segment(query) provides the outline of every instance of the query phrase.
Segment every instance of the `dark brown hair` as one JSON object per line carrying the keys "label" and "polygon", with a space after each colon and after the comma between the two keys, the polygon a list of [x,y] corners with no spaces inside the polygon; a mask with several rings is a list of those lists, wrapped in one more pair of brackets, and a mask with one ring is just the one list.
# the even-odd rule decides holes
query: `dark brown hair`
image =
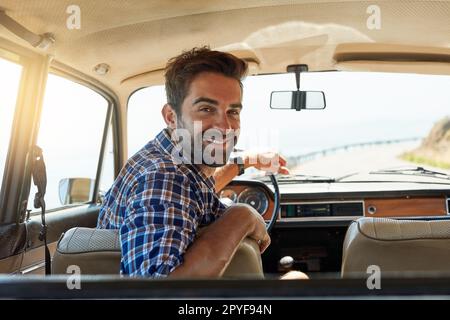
{"label": "dark brown hair", "polygon": [[167,99],[167,103],[170,104],[177,114],[181,115],[181,105],[188,94],[190,85],[193,80],[199,73],[206,72],[211,72],[218,73],[237,80],[242,88],[242,78],[247,74],[247,63],[243,60],[231,54],[223,52],[210,50],[210,47],[206,47],[194,48],[170,59],[167,64],[165,71],[165,87]]}

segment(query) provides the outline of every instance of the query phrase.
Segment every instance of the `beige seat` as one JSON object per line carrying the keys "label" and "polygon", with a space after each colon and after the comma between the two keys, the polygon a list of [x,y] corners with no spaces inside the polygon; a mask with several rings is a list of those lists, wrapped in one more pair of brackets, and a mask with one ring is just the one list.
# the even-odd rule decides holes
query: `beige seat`
{"label": "beige seat", "polygon": [[367,270],[369,266],[374,265],[378,266],[381,272],[398,275],[411,273],[420,273],[439,272],[446,273],[450,272],[450,220],[421,221],[388,219],[384,218],[360,218],[352,223],[348,230],[344,241],[342,267],[342,277],[367,276]]}
{"label": "beige seat", "polygon": [[[52,262],[52,274],[66,274],[67,268],[71,265],[79,266],[82,274],[119,274],[120,267],[121,253],[120,243],[118,230],[112,230],[76,227],[69,230],[60,238]],[[264,278],[261,257],[257,243],[250,239],[245,239],[241,244],[223,275],[224,278]]]}

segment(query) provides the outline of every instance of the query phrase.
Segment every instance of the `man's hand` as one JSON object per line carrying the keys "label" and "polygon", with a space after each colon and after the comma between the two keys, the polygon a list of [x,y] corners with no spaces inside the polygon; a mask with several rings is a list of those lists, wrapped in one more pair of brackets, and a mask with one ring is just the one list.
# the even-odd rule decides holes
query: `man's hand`
{"label": "man's hand", "polygon": [[289,171],[286,166],[287,162],[285,158],[279,154],[274,152],[265,152],[261,153],[249,153],[245,154],[243,158],[244,160],[244,164],[245,168],[252,167],[256,168],[256,169],[272,173],[289,174]]}
{"label": "man's hand", "polygon": [[251,227],[247,236],[248,237],[255,240],[258,244],[260,248],[260,252],[263,253],[267,248],[270,245],[271,241],[270,237],[267,232],[265,222],[262,216],[254,208],[249,205],[245,204],[237,204],[232,206],[229,210],[238,210],[242,215],[244,220],[250,219],[252,227]]}
{"label": "man's hand", "polygon": [[[259,170],[275,173],[285,174],[289,174],[289,171],[286,167],[286,159],[277,153],[273,152],[253,153],[246,152],[241,155],[244,162],[244,168],[254,167]],[[215,187],[217,193],[224,188],[239,172],[239,167],[235,164],[229,164],[221,168],[217,168],[214,173],[215,183]]]}
{"label": "man's hand", "polygon": [[308,275],[302,272],[292,270],[280,277],[281,280],[305,280],[309,279]]}

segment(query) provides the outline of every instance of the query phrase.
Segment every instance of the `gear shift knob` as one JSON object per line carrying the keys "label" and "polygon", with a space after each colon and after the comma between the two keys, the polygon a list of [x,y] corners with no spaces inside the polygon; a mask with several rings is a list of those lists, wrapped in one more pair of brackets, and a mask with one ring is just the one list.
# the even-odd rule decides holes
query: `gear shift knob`
{"label": "gear shift knob", "polygon": [[294,265],[294,261],[293,257],[289,256],[283,256],[279,261],[279,267],[280,271],[288,271],[292,270],[292,269]]}

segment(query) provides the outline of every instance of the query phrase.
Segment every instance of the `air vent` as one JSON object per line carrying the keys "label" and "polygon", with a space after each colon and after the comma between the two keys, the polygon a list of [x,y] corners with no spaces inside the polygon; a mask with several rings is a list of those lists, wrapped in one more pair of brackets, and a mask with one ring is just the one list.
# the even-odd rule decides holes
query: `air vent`
{"label": "air vent", "polygon": [[450,198],[447,198],[447,214],[450,215]]}

